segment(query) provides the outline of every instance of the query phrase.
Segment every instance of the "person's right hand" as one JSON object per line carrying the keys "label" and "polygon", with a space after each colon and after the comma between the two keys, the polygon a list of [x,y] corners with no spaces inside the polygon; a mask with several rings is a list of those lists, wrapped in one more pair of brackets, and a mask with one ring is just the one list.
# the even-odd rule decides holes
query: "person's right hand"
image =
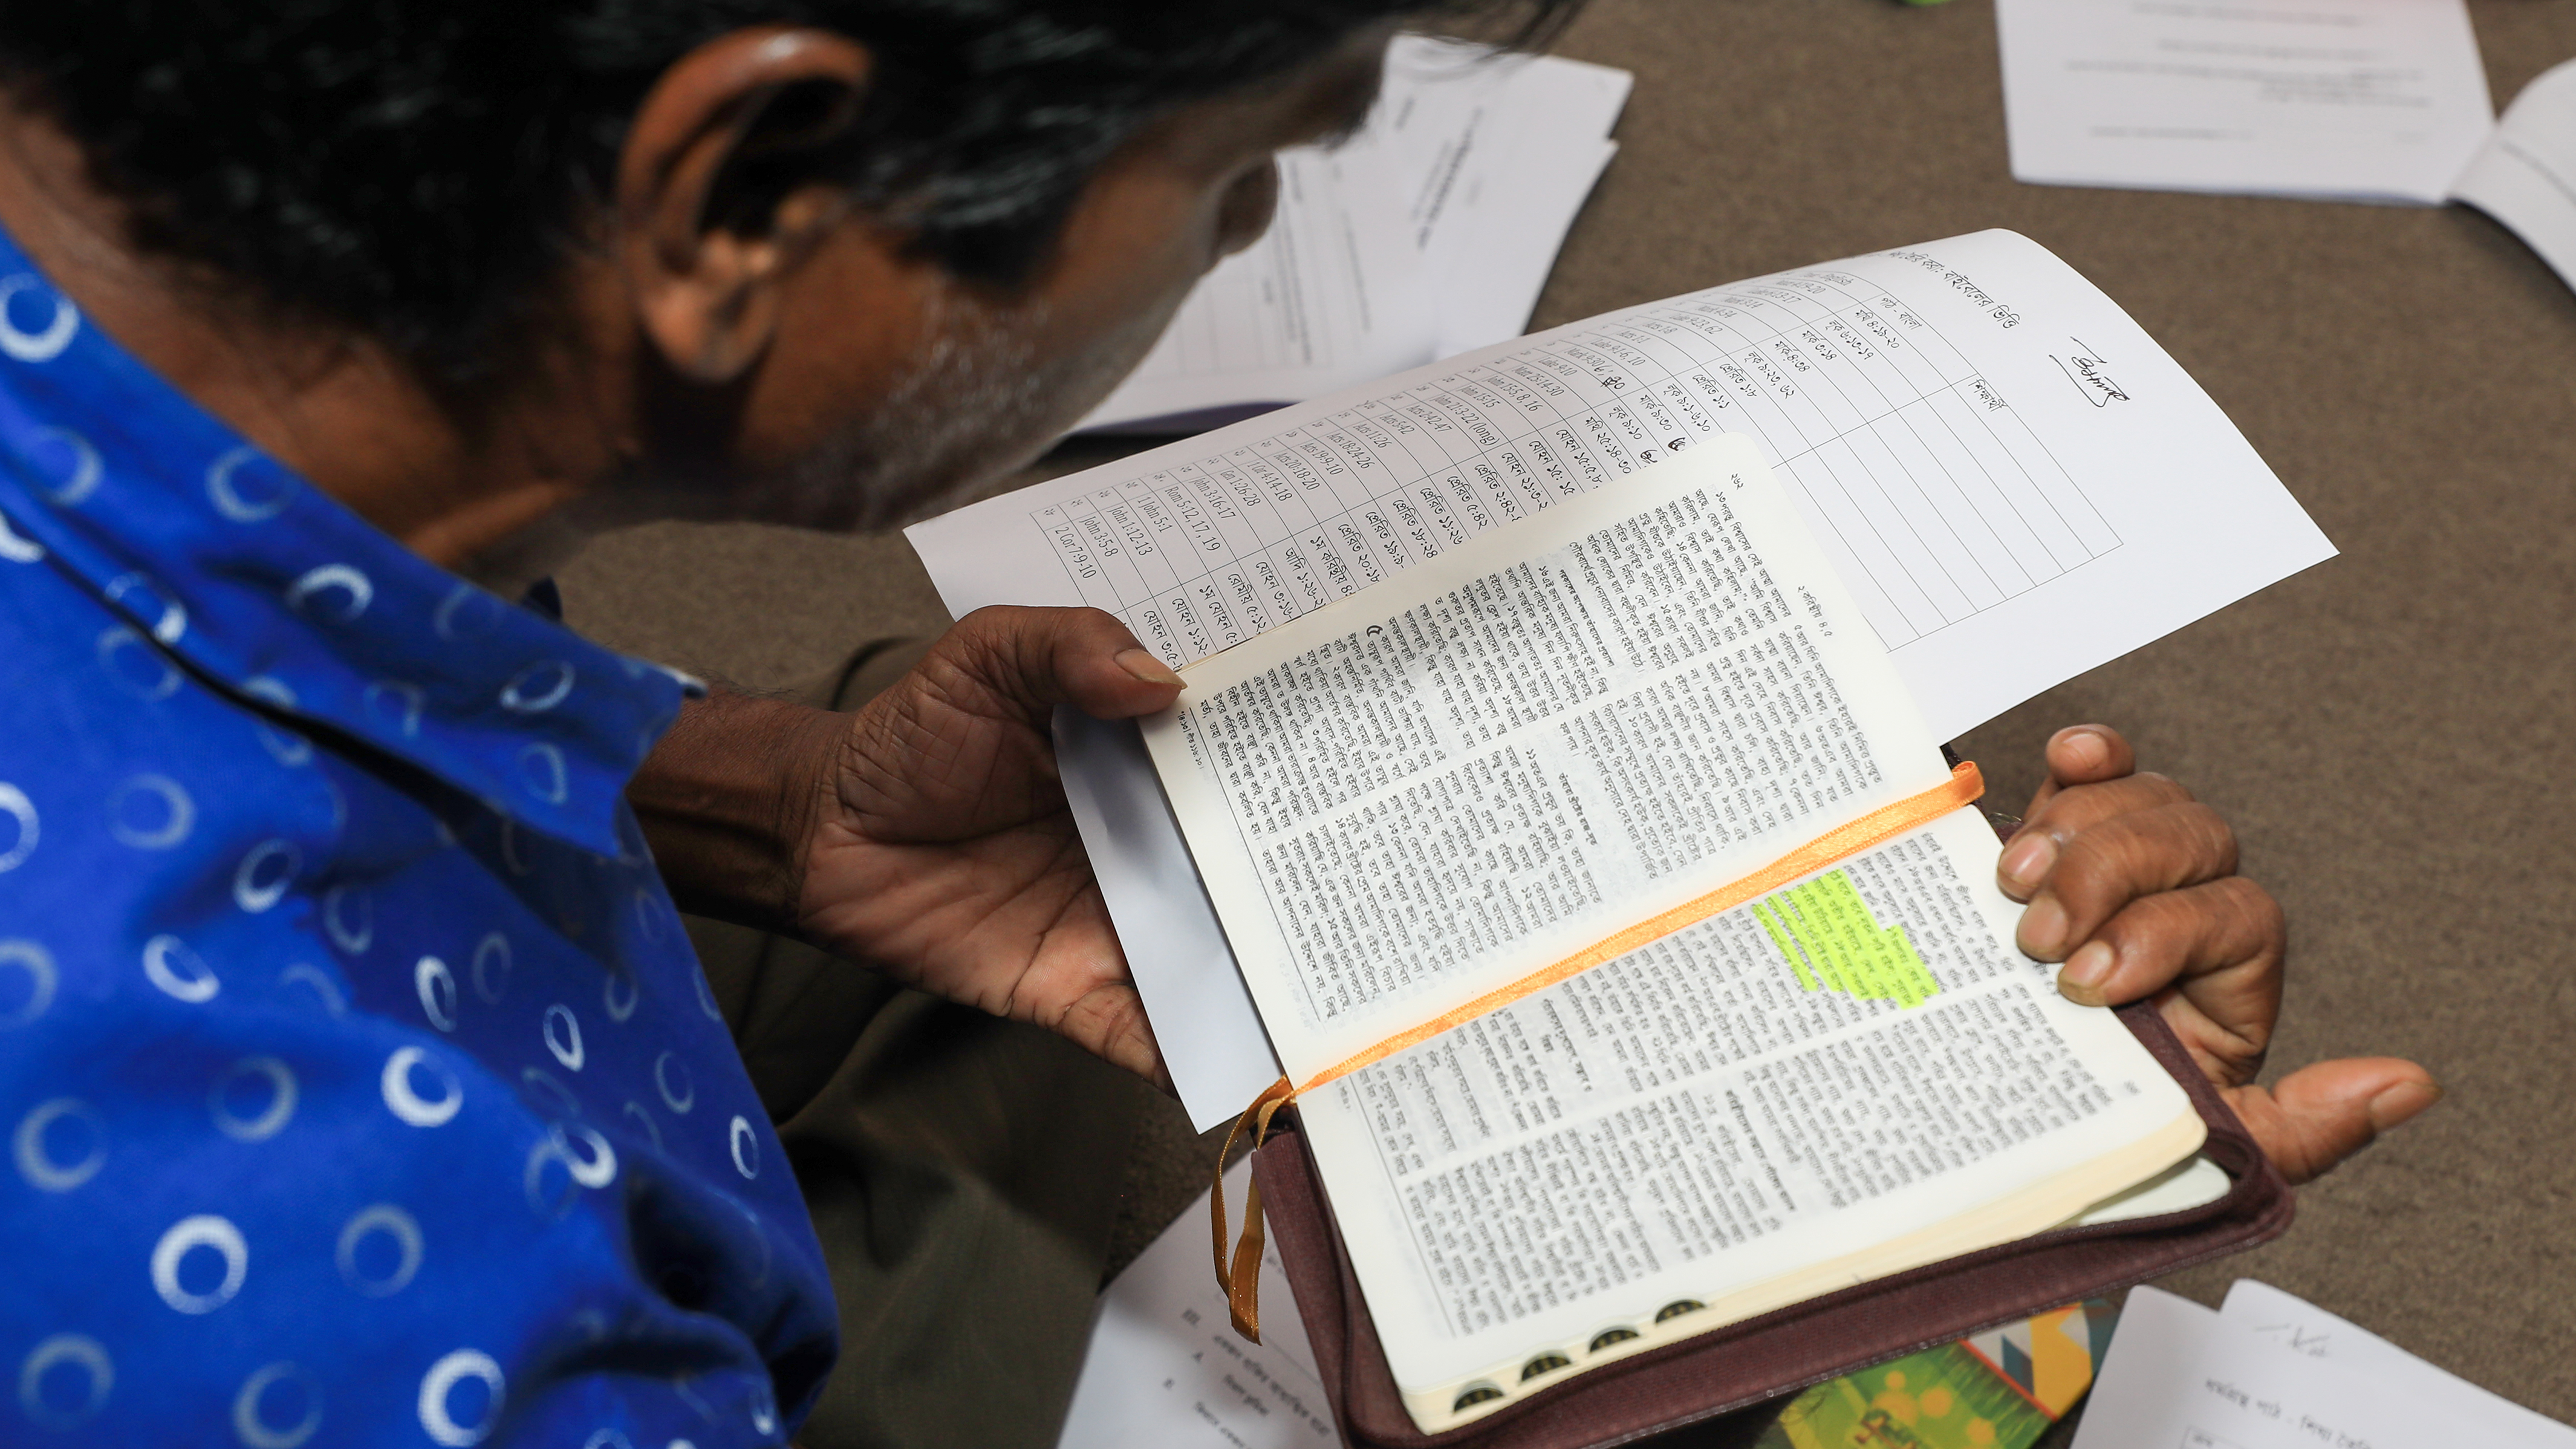
{"label": "person's right hand", "polygon": [[2286,934],[2281,909],[2264,888],[2236,874],[2237,842],[2224,820],[2170,778],[2136,771],[2131,745],[2106,725],[2078,725],[2058,732],[2045,747],[2049,772],[2000,858],[1997,883],[2007,896],[2027,903],[2017,934],[2020,948],[2037,960],[2062,962],[2061,994],[2088,1006],[2151,999],[2208,1078],[2291,1183],[2310,1181],[2439,1100],[2443,1092],[2423,1066],[2388,1056],[2312,1063],[2266,1087],[2256,1082],[2273,1034],[2282,994]]}

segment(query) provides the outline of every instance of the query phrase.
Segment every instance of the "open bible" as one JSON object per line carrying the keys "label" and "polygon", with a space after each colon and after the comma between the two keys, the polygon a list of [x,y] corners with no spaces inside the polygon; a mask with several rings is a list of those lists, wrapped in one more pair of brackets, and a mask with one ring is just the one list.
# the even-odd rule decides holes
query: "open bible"
{"label": "open bible", "polygon": [[1621,486],[1579,495],[1189,667],[1177,708],[1147,723],[1144,738],[1299,1105],[1304,1134],[1411,1418],[1436,1433],[1594,1367],[1828,1291],[2057,1226],[2191,1160],[2205,1126],[2183,1091],[2109,1012],[2074,1007],[2011,942],[2016,909],[1993,886],[1998,847],[1864,619],[1750,440],[1708,438]]}

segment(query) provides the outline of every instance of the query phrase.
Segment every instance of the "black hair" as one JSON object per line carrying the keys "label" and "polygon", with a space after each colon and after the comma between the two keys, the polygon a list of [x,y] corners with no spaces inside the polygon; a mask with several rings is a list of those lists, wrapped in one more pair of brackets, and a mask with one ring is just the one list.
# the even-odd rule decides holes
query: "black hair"
{"label": "black hair", "polygon": [[1371,23],[1425,12],[1512,13],[1523,42],[1562,22],[1582,0],[63,0],[56,4],[0,0],[0,74],[82,145],[93,181],[130,208],[136,240],[297,314],[357,328],[451,378],[479,373],[478,356],[534,309],[608,191],[626,124],[655,78],[694,47],[733,29],[775,22],[836,30],[871,48],[877,66],[834,162],[862,203],[899,209],[922,247],[965,276],[1005,286],[1020,280],[1046,251],[1085,180],[1123,141],[1172,108],[1286,75]]}

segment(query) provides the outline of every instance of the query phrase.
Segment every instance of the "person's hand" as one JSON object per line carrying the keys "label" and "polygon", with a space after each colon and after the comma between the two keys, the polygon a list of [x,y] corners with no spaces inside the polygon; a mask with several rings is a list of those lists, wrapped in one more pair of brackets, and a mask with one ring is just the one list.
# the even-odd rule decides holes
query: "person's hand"
{"label": "person's hand", "polygon": [[2084,1005],[2114,1005],[2150,998],[2200,1067],[2290,1182],[2309,1181],[2439,1100],[2442,1091],[2423,1067],[2398,1058],[2355,1058],[2316,1063],[2264,1087],[2255,1082],[2273,1033],[2282,995],[2285,931],[2280,907],[2262,887],[2238,875],[2236,840],[2223,819],[2170,778],[2136,771],[2133,749],[2116,731],[2099,724],[2059,730],[2046,747],[2049,772],[2003,852],[1997,873],[2003,893],[2027,904],[2018,927],[2018,945],[2037,960],[2060,962],[2059,990]]}
{"label": "person's hand", "polygon": [[911,672],[846,720],[802,858],[794,925],[816,945],[872,964],[918,989],[1057,1031],[1114,1063],[1165,1081],[1160,1055],[1062,792],[1048,728],[1053,706],[1067,704],[1101,718],[1135,717],[1168,707],[1182,682],[1111,615],[1095,609],[996,608],[979,609],[951,630]]}

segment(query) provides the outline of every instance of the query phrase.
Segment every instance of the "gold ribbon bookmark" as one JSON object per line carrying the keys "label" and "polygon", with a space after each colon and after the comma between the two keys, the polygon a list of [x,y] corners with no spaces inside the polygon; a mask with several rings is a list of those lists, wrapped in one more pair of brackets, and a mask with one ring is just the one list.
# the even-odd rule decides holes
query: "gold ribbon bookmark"
{"label": "gold ribbon bookmark", "polygon": [[1588,970],[1826,868],[1983,797],[1984,783],[1975,763],[1963,761],[1942,784],[1872,812],[1812,840],[1750,874],[1627,929],[1411,1029],[1389,1037],[1295,1085],[1285,1075],[1265,1090],[1233,1125],[1217,1162],[1211,1200],[1215,1272],[1227,1295],[1233,1326],[1247,1340],[1259,1344],[1258,1284],[1265,1239],[1257,1178],[1246,1191],[1244,1228],[1229,1265],[1227,1214],[1222,1180],[1226,1158],[1246,1128],[1252,1128],[1254,1151],[1263,1143],[1276,1112],[1302,1095]]}

